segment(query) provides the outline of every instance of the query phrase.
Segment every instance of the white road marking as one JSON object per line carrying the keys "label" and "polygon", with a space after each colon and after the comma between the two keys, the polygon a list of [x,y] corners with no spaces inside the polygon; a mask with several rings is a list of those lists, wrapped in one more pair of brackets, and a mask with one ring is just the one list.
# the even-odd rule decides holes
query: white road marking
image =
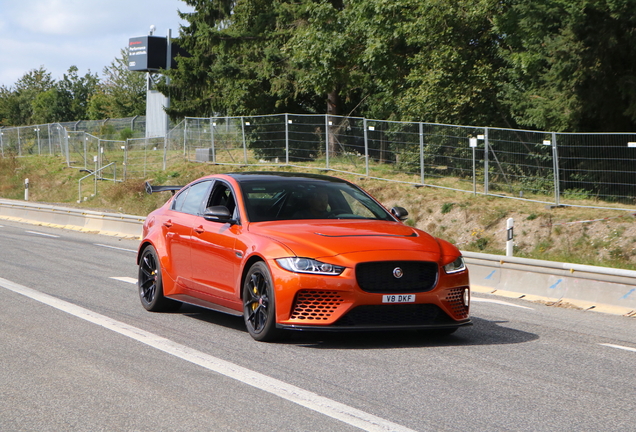
{"label": "white road marking", "polygon": [[6,289],[37,301],[125,336],[154,348],[212,371],[265,391],[302,406],[366,431],[382,431],[415,432],[413,430],[306,390],[218,358],[108,317],[8,280],[0,278],[0,285]]}
{"label": "white road marking", "polygon": [[471,302],[476,302],[491,303],[519,308],[533,310],[535,309],[528,307],[506,302],[499,300],[480,298],[475,297],[471,297]]}
{"label": "white road marking", "polygon": [[132,252],[136,253],[138,251],[136,250],[116,247],[102,244],[94,244],[94,245],[106,248],[108,248],[125,251]]}
{"label": "white road marking", "polygon": [[53,235],[39,232],[33,231],[24,231],[27,233],[38,235],[42,236],[55,238],[59,238],[61,236],[55,235]]}
{"label": "white road marking", "polygon": [[600,345],[613,348],[629,351],[634,352],[636,352],[636,348],[634,348],[618,345],[602,343]]}
{"label": "white road marking", "polygon": [[137,284],[137,280],[136,278],[124,277],[110,277],[110,279],[118,280],[132,284]]}

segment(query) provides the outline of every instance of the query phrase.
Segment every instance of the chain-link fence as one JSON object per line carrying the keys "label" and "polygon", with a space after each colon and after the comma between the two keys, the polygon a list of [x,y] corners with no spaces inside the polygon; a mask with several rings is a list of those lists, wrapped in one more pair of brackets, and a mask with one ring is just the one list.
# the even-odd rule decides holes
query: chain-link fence
{"label": "chain-link fence", "polygon": [[124,140],[128,138],[137,138],[145,136],[146,122],[145,116],[135,116],[135,117],[115,119],[95,120],[84,120],[73,122],[64,122],[60,124],[69,132],[85,132],[105,139],[114,140]]}
{"label": "chain-link fence", "polygon": [[57,123],[54,124],[35,125],[22,127],[0,128],[0,154],[3,158],[7,154],[13,154],[18,156],[39,155],[61,155],[66,149],[68,144],[65,128]]}
{"label": "chain-link fence", "polygon": [[40,155],[63,155],[70,166],[101,174],[106,166],[119,167],[119,179],[145,178],[150,172],[165,169],[182,160],[237,166],[289,166],[354,174],[367,177],[519,199],[531,200],[554,205],[574,205],[604,208],[634,209],[636,202],[636,133],[561,133],[409,122],[393,122],[341,116],[280,114],[268,116],[189,118],[171,127],[167,137],[144,138],[145,117],[101,121],[81,122],[0,129],[0,147],[3,157],[7,152],[17,156]]}

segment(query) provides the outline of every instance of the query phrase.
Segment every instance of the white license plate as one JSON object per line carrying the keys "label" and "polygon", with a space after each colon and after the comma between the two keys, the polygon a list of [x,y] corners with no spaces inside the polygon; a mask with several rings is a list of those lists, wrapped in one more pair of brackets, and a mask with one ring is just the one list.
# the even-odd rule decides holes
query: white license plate
{"label": "white license plate", "polygon": [[383,303],[411,303],[415,302],[416,297],[413,293],[409,295],[383,295]]}

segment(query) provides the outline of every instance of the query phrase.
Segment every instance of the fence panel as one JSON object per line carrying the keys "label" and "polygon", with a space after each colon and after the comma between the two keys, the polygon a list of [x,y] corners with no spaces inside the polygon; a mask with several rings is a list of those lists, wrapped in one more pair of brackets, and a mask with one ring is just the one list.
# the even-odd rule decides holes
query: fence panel
{"label": "fence panel", "polygon": [[475,178],[483,178],[483,147],[479,147],[474,150],[470,147],[470,139],[484,134],[484,129],[480,128],[448,125],[422,123],[422,130],[423,176],[425,184],[459,190],[476,192]]}
{"label": "fence panel", "polygon": [[[144,178],[152,171],[164,169],[183,160],[242,166],[286,165],[329,170],[390,180],[550,203],[605,208],[633,209],[636,204],[636,146],[636,133],[559,133],[410,122],[398,122],[326,115],[279,114],[275,115],[240,117],[187,118],[171,128],[166,137],[145,139],[145,117],[0,128],[0,156],[64,155],[68,165],[93,172],[103,166],[124,167],[121,177]],[[116,139],[125,135],[127,142]]]}
{"label": "fence panel", "polygon": [[146,178],[150,172],[157,171],[164,169],[165,145],[166,140],[162,137],[146,138],[128,139],[125,143],[125,156],[123,161],[124,171],[123,175],[124,179],[139,178]]}
{"label": "fence panel", "polygon": [[544,202],[556,203],[554,183],[555,177],[552,141],[551,133],[529,131],[488,128],[488,176],[487,185],[489,194],[534,199]]}
{"label": "fence panel", "polygon": [[557,133],[559,168],[559,186],[561,193],[561,202],[565,204],[575,204],[582,199],[601,200],[610,203],[615,203],[623,205],[636,205],[636,148],[628,147],[628,142],[636,142],[636,134],[571,134]]}

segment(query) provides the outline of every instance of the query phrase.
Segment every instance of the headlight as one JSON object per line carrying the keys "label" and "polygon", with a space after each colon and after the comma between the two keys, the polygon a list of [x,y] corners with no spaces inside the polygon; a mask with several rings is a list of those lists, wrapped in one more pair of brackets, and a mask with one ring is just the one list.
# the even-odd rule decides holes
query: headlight
{"label": "headlight", "polygon": [[464,262],[463,257],[458,257],[456,260],[451,263],[444,266],[444,269],[447,274],[450,274],[459,272],[464,271],[466,267]]}
{"label": "headlight", "polygon": [[299,273],[304,273],[326,275],[339,275],[344,271],[345,267],[330,264],[307,258],[292,257],[288,258],[284,258],[276,259],[276,262],[283,268],[289,271]]}

